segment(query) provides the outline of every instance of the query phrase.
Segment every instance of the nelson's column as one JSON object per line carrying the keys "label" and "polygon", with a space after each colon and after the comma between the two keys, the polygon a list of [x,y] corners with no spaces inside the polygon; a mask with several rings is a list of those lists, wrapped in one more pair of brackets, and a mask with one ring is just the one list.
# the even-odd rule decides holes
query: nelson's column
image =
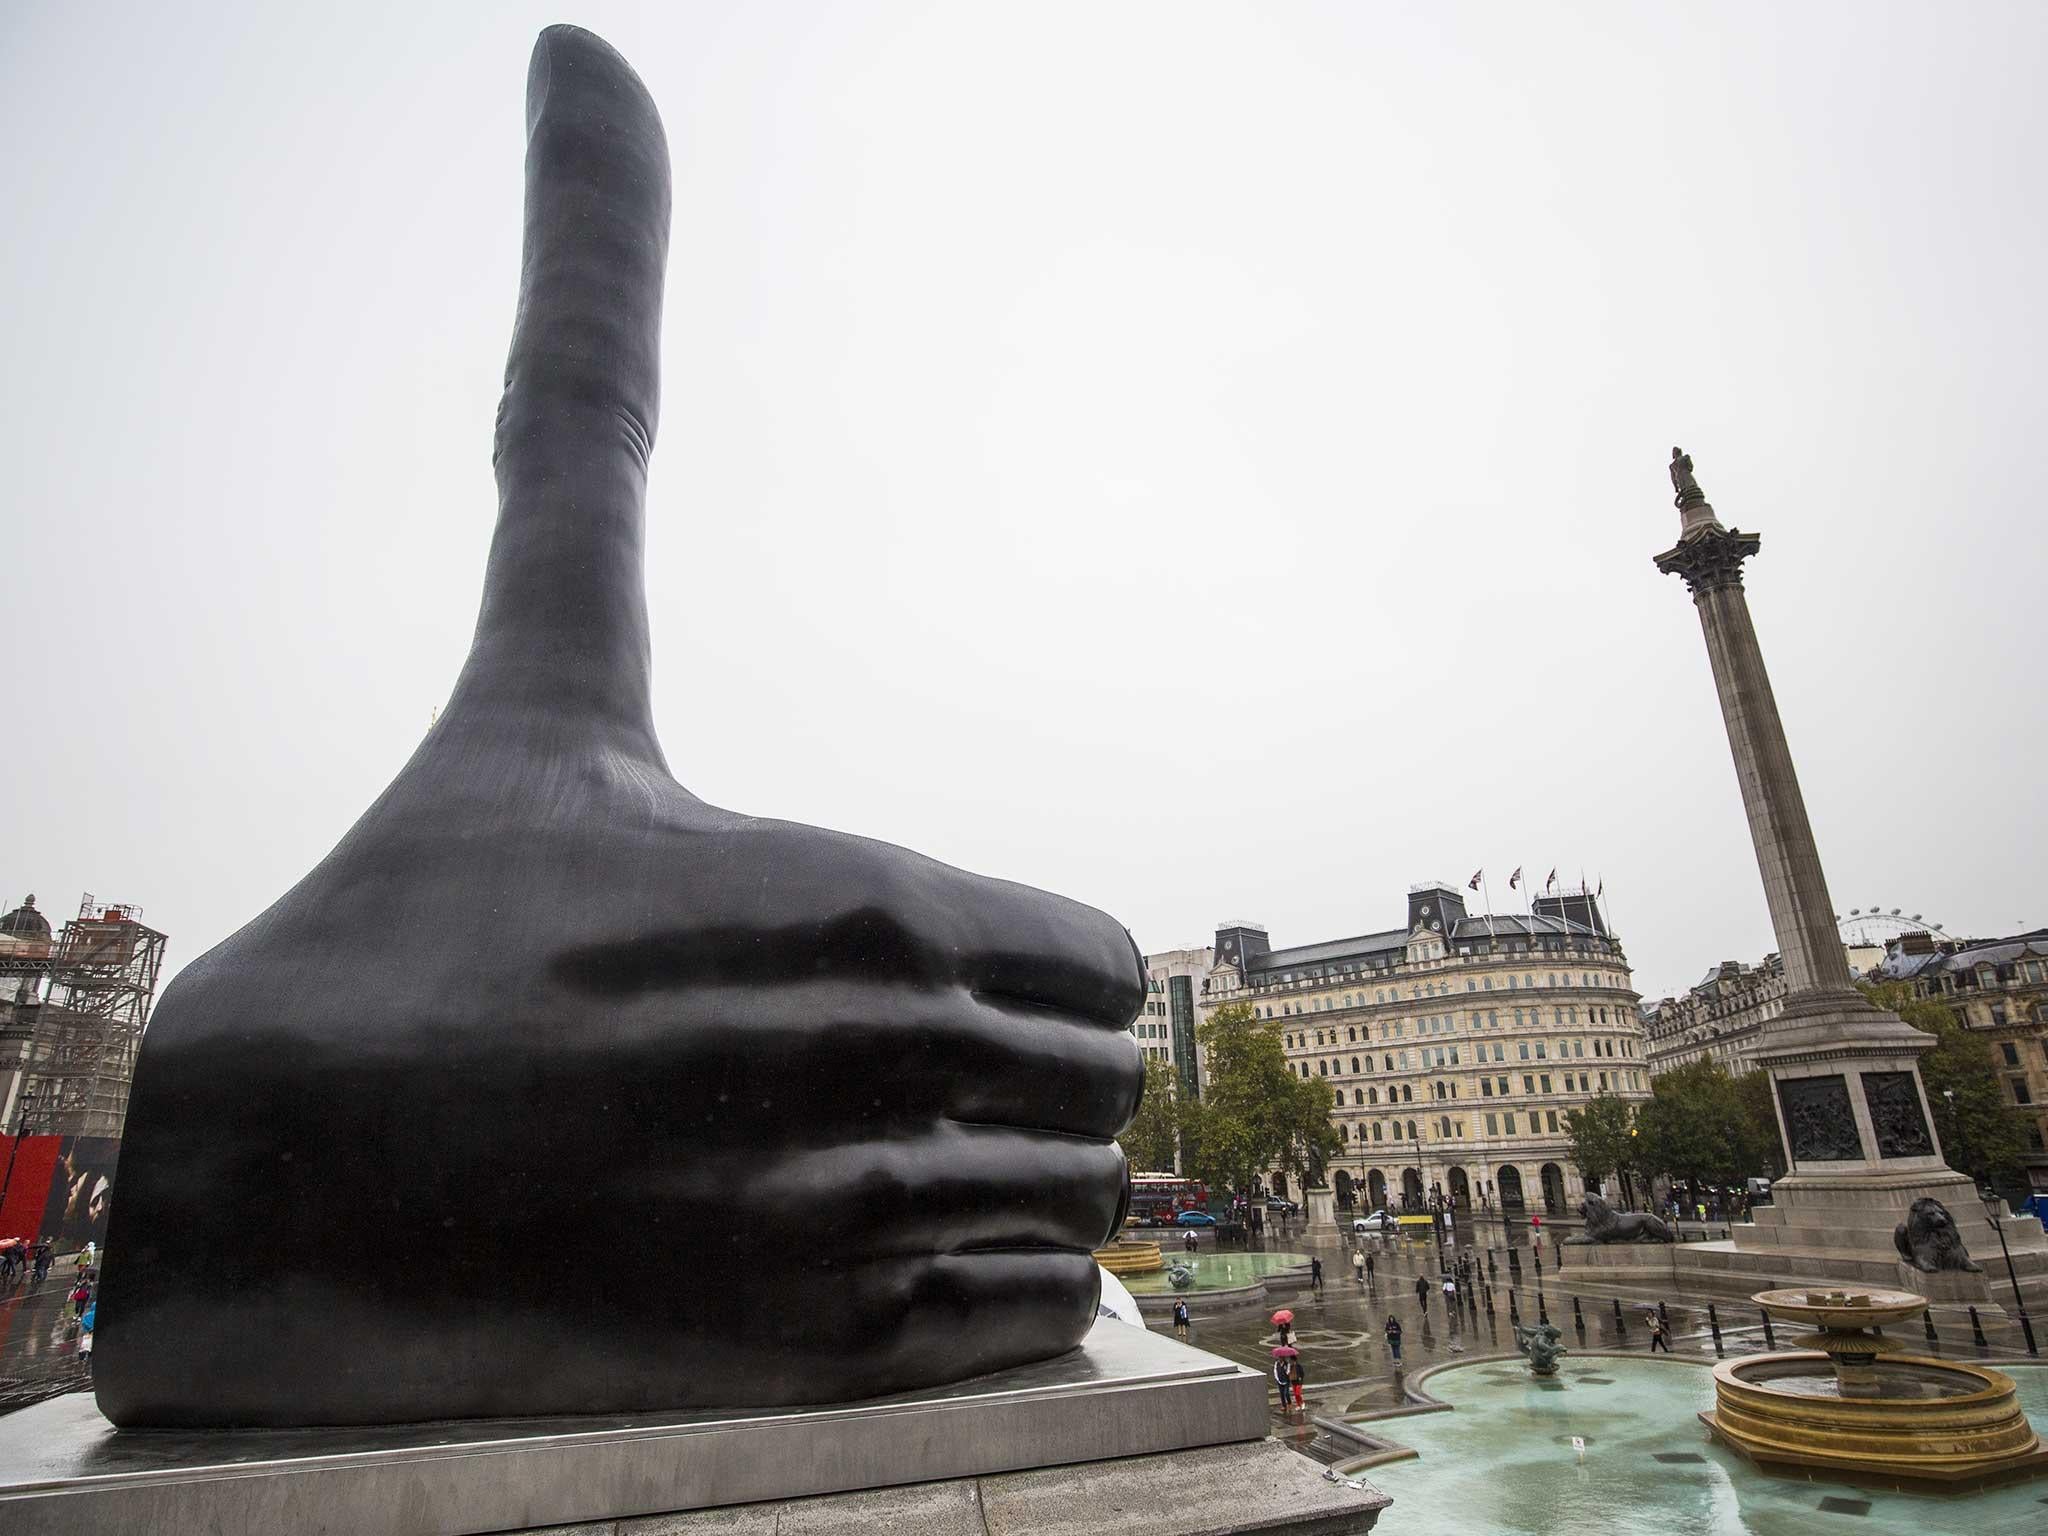
{"label": "nelson's column", "polygon": [[[1760,549],[1760,537],[1721,525],[1693,476],[1691,458],[1674,448],[1670,470],[1682,523],[1679,542],[1654,558],[1659,570],[1683,577],[1696,602],[1786,979],[1783,1014],[1765,1024],[1756,1059],[1768,1072],[1788,1167],[1771,1206],[1757,1208],[1752,1224],[1737,1226],[1718,1263],[1701,1253],[1701,1265],[1744,1277],[1770,1272],[1789,1282],[1809,1278],[1901,1285],[1939,1301],[1991,1304],[1993,1278],[1979,1263],[2003,1269],[1996,1235],[1970,1178],[1945,1165],[1917,1063],[1935,1039],[1871,1003],[1851,982],[1827,885],[1743,588],[1742,563]],[[2035,1301],[2048,1281],[2048,1247],[2037,1219],[2005,1219],[2005,1234],[2022,1285]],[[1963,1241],[1959,1246],[1924,1241],[1941,1217],[1921,1201],[1939,1201]],[[1924,1266],[1935,1247],[1942,1250],[1932,1270]],[[1920,1263],[1905,1251],[1918,1238]]]}

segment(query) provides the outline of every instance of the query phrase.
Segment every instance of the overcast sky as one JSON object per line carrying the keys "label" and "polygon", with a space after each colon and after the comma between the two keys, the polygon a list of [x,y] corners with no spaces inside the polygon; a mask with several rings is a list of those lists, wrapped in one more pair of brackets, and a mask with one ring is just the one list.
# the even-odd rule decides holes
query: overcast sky
{"label": "overcast sky", "polygon": [[84,891],[140,904],[180,966],[260,911],[330,848],[412,752],[466,652],[495,505],[488,454],[518,275],[524,69],[536,30],[559,19],[599,30],[637,66],[668,123],[676,194],[648,560],[659,724],[678,778],[711,802],[861,832],[1085,899],[1121,917],[1148,950],[1205,941],[1220,918],[1262,920],[1279,946],[1399,925],[1408,884],[1486,869],[1498,911],[1513,867],[1602,879],[1641,989],[1653,997],[1774,947],[1693,607],[1650,560],[1678,531],[1664,461],[1682,442],[1723,521],[1765,535],[1747,585],[1838,906],[1901,906],[1973,935],[2046,922],[2043,694],[2044,6],[2006,5],[609,4],[77,5],[15,0],[0,55],[0,489],[11,688],[0,893],[66,915]]}

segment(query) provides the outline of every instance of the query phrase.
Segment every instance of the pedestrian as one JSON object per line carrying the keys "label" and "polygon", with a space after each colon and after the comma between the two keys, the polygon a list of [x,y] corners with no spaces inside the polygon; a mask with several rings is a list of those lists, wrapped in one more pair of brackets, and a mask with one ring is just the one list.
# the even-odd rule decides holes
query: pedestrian
{"label": "pedestrian", "polygon": [[1184,1235],[1184,1252],[1191,1254],[1197,1252],[1197,1241],[1196,1234],[1191,1230]]}
{"label": "pedestrian", "polygon": [[1183,1341],[1188,1340],[1190,1316],[1188,1307],[1184,1298],[1176,1298],[1172,1311],[1172,1319],[1176,1337]]}
{"label": "pedestrian", "polygon": [[1375,1258],[1370,1252],[1364,1255],[1364,1269],[1366,1282],[1369,1287],[1373,1285],[1375,1278]]}
{"label": "pedestrian", "polygon": [[78,1356],[81,1366],[90,1374],[93,1349],[94,1330],[96,1318],[96,1305],[89,1305],[80,1318],[80,1334],[78,1346]]}
{"label": "pedestrian", "polygon": [[1446,1310],[1455,1318],[1457,1310],[1458,1287],[1453,1277],[1447,1271],[1443,1277],[1441,1289]]}
{"label": "pedestrian", "polygon": [[51,1242],[47,1237],[39,1238],[35,1254],[33,1280],[39,1287],[47,1277],[53,1262],[53,1252]]}
{"label": "pedestrian", "polygon": [[1294,1404],[1298,1409],[1303,1406],[1303,1388],[1305,1381],[1305,1373],[1301,1359],[1298,1355],[1289,1359],[1289,1372]]}
{"label": "pedestrian", "polygon": [[1322,1262],[1319,1256],[1312,1256],[1311,1265],[1311,1288],[1314,1293],[1321,1294],[1323,1287],[1323,1269]]}
{"label": "pedestrian", "polygon": [[1390,1312],[1385,1320],[1384,1331],[1393,1362],[1398,1366],[1402,1358],[1402,1329],[1396,1315]]}
{"label": "pedestrian", "polygon": [[77,1284],[69,1296],[75,1317],[82,1317],[91,1299],[91,1288],[82,1278]]}
{"label": "pedestrian", "polygon": [[1660,1314],[1653,1312],[1648,1316],[1648,1325],[1650,1338],[1649,1352],[1654,1353],[1661,1346],[1667,1355],[1672,1352],[1666,1334],[1664,1321]]}
{"label": "pedestrian", "polygon": [[1418,1275],[1414,1287],[1419,1306],[1426,1318],[1430,1288],[1426,1276]]}
{"label": "pedestrian", "polygon": [[1354,1276],[1359,1289],[1363,1291],[1366,1285],[1366,1257],[1362,1251],[1354,1251],[1353,1260]]}
{"label": "pedestrian", "polygon": [[1271,1374],[1279,1394],[1280,1409],[1284,1412],[1289,1405],[1292,1369],[1290,1357],[1283,1355],[1275,1356]]}
{"label": "pedestrian", "polygon": [[1276,1333],[1274,1337],[1275,1344],[1279,1346],[1293,1347],[1294,1343],[1291,1322],[1276,1322]]}

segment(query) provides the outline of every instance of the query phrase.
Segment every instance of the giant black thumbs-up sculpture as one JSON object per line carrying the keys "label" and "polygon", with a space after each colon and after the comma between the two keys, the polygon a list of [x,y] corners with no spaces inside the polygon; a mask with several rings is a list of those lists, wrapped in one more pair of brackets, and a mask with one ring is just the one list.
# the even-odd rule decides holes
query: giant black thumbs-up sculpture
{"label": "giant black thumbs-up sculpture", "polygon": [[969,875],[885,843],[710,808],[672,778],[652,729],[642,567],[643,499],[657,416],[659,319],[670,212],[666,142],[651,98],[626,62],[594,35],[562,26],[542,34],[530,66],[522,286],[495,445],[499,511],[475,641],[445,713],[398,777],[327,858],[269,910],[183,972],[155,1010],[135,1077],[99,1312],[98,1402],[117,1425],[305,1425],[829,1402],[934,1384],[1054,1355],[1077,1343],[1096,1314],[1094,1248],[1120,1222],[1127,1171],[1114,1137],[1136,1109],[1142,1065],[1126,1026],[1142,997],[1141,966],[1127,932],[1096,910],[1028,888]]}

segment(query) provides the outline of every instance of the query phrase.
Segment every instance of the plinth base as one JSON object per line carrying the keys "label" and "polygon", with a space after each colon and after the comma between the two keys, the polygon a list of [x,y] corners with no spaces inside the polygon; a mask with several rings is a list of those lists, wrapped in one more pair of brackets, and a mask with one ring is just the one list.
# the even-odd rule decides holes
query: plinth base
{"label": "plinth base", "polygon": [[225,1531],[374,1531],[386,1536],[460,1536],[885,1487],[1259,1440],[1267,1431],[1265,1378],[1243,1367],[1120,1322],[1102,1321],[1076,1350],[1058,1359],[933,1390],[847,1405],[742,1415],[714,1411],[597,1419],[463,1421],[373,1429],[213,1432],[115,1430],[85,1394],[70,1394],[0,1418],[0,1527],[15,1536],[71,1536],[78,1532],[188,1536]]}

